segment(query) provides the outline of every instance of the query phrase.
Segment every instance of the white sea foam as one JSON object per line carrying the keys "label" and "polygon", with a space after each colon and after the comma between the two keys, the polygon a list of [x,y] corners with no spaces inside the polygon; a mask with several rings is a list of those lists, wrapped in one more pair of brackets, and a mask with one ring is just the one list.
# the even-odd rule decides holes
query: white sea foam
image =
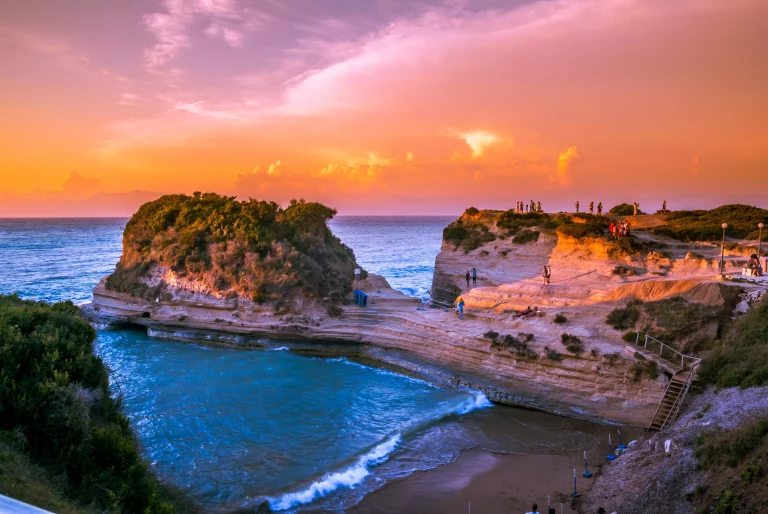
{"label": "white sea foam", "polygon": [[[273,510],[286,510],[298,505],[309,503],[342,487],[352,488],[361,483],[371,472],[369,468],[385,462],[401,441],[401,434],[397,434],[378,445],[362,456],[351,466],[340,471],[325,474],[320,480],[314,482],[306,488],[296,492],[287,493],[277,498],[268,499],[270,506]],[[462,415],[478,409],[489,407],[493,405],[481,391],[466,389],[470,396],[464,399],[457,405],[435,416],[432,420],[455,414]],[[431,420],[424,420],[408,428],[404,432],[415,430],[425,422]]]}
{"label": "white sea foam", "polygon": [[288,351],[289,349],[289,347],[281,346],[283,347],[271,348],[270,347],[269,351]]}
{"label": "white sea foam", "polygon": [[297,505],[309,503],[318,498],[324,496],[341,487],[353,487],[361,482],[364,478],[370,474],[369,466],[374,466],[387,460],[390,454],[394,451],[401,441],[401,436],[397,434],[375,447],[370,451],[362,456],[351,466],[340,471],[326,474],[319,480],[313,483],[308,487],[297,492],[287,493],[278,498],[268,499],[270,506],[273,510],[285,510]]}
{"label": "white sea foam", "polygon": [[457,414],[465,414],[478,409],[490,407],[493,405],[481,391],[470,389],[465,390],[472,395],[470,398],[462,402],[453,412]]}

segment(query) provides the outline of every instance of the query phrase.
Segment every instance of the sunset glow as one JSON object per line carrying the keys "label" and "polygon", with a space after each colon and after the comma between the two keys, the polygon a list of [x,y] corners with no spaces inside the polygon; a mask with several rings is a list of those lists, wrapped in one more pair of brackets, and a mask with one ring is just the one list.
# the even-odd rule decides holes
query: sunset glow
{"label": "sunset glow", "polygon": [[141,203],[166,193],[205,191],[284,202],[301,197],[324,202],[344,214],[459,214],[465,207],[510,208],[518,201],[540,200],[547,212],[571,208],[575,200],[613,203],[638,201],[643,209],[654,212],[665,198],[672,209],[741,203],[768,207],[768,3],[760,0],[507,0],[327,0],[137,0],[129,2],[80,0],[71,2],[13,1],[0,4],[0,57],[3,65],[0,128],[0,216],[77,216],[130,215]]}

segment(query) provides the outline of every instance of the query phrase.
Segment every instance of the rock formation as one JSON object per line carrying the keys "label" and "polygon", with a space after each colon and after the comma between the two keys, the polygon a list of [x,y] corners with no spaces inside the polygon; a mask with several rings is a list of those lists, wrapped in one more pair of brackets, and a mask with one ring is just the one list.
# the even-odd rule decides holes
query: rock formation
{"label": "rock formation", "polygon": [[[95,289],[89,315],[103,322],[128,322],[146,326],[153,336],[178,339],[201,339],[217,343],[256,346],[266,344],[263,338],[311,342],[344,342],[360,358],[418,375],[439,385],[482,389],[493,402],[539,409],[565,415],[647,426],[664,394],[669,378],[664,372],[643,378],[636,355],[619,332],[605,323],[608,313],[632,299],[653,301],[678,296],[717,307],[729,304],[740,293],[712,280],[720,263],[713,257],[719,248],[705,244],[681,243],[663,235],[638,234],[643,251],[626,251],[606,239],[592,236],[593,219],[573,220],[586,226],[559,230],[561,218],[536,214],[522,219],[497,211],[469,211],[445,231],[443,247],[436,260],[432,295],[437,301],[452,302],[460,295],[467,307],[467,319],[461,322],[449,308],[420,308],[418,301],[390,288],[385,279],[372,275],[353,284],[370,296],[366,308],[353,305],[349,294],[338,312],[327,309],[327,299],[308,297],[280,307],[239,295],[223,296],[167,284],[163,295],[152,299],[108,288],[106,278]],[[466,287],[465,272],[474,266],[478,271],[478,286]],[[544,285],[541,270],[546,264],[552,267],[552,284]],[[517,316],[527,306],[540,308],[541,315]],[[727,269],[737,269],[740,263],[730,257]]]}

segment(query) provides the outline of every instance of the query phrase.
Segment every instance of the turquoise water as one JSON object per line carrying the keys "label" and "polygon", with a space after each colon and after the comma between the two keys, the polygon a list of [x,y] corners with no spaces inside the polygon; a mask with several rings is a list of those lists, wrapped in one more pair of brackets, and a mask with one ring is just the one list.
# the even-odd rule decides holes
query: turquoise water
{"label": "turquoise water", "polygon": [[[315,359],[295,355],[266,340],[270,350],[229,350],[149,338],[144,331],[108,330],[99,331],[95,349],[111,370],[113,391],[123,395],[125,408],[152,467],[215,512],[269,501],[273,508],[289,512],[298,510],[341,511],[387,481],[454,460],[460,451],[477,446],[499,451],[546,453],[588,449],[593,444],[589,425],[537,413],[494,407],[474,391],[447,391],[404,376],[339,359]],[[21,296],[50,301],[69,299],[79,303],[90,300],[92,287],[114,268],[120,253],[123,219],[71,220],[0,220],[0,293],[18,292]],[[412,295],[427,296],[442,229],[451,218],[341,218],[333,221],[332,228],[355,251],[359,261],[369,271],[383,275],[396,287]]]}

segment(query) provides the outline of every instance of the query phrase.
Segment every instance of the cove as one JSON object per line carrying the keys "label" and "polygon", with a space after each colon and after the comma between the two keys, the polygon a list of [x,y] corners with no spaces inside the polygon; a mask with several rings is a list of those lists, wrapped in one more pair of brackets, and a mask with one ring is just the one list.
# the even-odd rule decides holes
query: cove
{"label": "cove", "polygon": [[444,390],[415,379],[352,362],[344,358],[311,358],[294,355],[277,345],[267,350],[230,350],[155,339],[138,330],[100,331],[95,349],[112,371],[113,386],[123,394],[125,411],[136,430],[147,460],[156,470],[201,503],[215,510],[257,504],[267,498],[274,510],[291,509],[323,499],[341,509],[387,479],[444,463],[454,458],[456,448],[437,444],[421,454],[422,461],[395,458],[383,475],[375,467],[395,457],[399,448],[446,419],[491,405],[480,395],[470,391]]}

